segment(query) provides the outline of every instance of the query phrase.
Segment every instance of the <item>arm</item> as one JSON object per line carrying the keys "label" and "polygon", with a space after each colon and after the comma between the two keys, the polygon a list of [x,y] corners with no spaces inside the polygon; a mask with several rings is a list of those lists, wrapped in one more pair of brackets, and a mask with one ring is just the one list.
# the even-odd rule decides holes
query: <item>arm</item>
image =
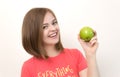
{"label": "arm", "polygon": [[85,52],[87,62],[88,68],[83,70],[79,72],[80,77],[100,77],[99,74],[99,73],[96,60],[96,51],[98,47],[97,37],[96,36],[92,38],[90,42],[85,42],[78,37],[79,40],[81,45]]}
{"label": "arm", "polygon": [[87,58],[88,68],[87,74],[88,76],[86,77],[90,76],[91,77],[100,77],[99,74],[99,73],[96,60],[96,56],[94,56],[90,58]]}

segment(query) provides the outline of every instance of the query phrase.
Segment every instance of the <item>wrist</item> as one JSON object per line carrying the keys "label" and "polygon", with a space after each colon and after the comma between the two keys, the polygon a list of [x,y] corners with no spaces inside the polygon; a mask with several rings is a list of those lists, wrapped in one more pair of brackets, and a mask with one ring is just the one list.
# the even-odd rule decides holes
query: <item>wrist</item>
{"label": "wrist", "polygon": [[86,59],[89,60],[96,60],[96,55],[95,54],[93,55],[87,55],[86,53]]}

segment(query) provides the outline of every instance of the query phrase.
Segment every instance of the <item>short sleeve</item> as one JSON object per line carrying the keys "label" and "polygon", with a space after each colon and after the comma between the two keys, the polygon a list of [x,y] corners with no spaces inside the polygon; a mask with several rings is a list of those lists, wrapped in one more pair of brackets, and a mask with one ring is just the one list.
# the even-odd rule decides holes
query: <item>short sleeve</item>
{"label": "short sleeve", "polygon": [[87,68],[87,62],[85,58],[82,53],[78,50],[76,48],[77,54],[78,59],[77,57],[77,59],[78,63],[77,61],[78,72],[79,72],[84,69]]}
{"label": "short sleeve", "polygon": [[28,66],[25,62],[22,67],[21,73],[21,77],[31,77],[29,71]]}

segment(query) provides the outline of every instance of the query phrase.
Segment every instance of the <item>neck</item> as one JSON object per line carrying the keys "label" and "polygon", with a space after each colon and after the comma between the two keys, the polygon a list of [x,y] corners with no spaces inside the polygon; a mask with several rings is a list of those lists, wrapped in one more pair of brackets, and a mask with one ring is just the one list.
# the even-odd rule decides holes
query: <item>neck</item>
{"label": "neck", "polygon": [[52,46],[45,46],[46,51],[49,57],[53,57],[58,55],[59,53],[56,49],[54,45]]}

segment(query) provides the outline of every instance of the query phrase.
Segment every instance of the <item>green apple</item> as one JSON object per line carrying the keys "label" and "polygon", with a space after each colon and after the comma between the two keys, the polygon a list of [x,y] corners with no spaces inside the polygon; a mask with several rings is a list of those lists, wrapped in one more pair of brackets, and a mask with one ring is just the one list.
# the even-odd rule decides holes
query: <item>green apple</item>
{"label": "green apple", "polygon": [[81,39],[82,39],[87,42],[89,42],[90,41],[93,36],[94,38],[94,32],[92,28],[88,26],[84,26],[80,31],[79,34]]}

